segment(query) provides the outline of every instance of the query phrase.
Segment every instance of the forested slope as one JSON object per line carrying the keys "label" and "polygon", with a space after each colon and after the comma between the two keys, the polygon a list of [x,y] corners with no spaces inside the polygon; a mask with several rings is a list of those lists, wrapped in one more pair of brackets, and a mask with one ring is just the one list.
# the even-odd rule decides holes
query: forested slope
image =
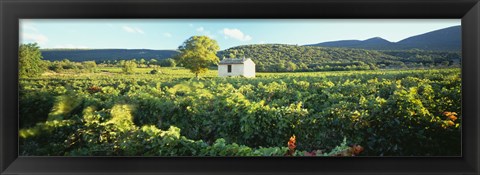
{"label": "forested slope", "polygon": [[245,57],[252,58],[256,65],[257,71],[306,71],[351,70],[365,70],[383,68],[406,68],[408,67],[415,68],[427,66],[429,67],[448,66],[458,65],[461,59],[461,52],[437,51],[414,50],[380,51],[360,49],[340,48],[331,48],[311,46],[304,46],[277,44],[264,44],[260,45],[247,45],[235,47],[219,52],[219,58],[238,57]]}

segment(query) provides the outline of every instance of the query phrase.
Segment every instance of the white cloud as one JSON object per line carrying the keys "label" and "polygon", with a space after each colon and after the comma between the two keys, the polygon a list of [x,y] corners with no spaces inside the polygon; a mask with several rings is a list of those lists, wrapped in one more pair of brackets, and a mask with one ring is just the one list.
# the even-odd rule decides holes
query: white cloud
{"label": "white cloud", "polygon": [[172,34],[167,32],[162,34],[164,35],[162,36],[168,37],[168,38],[172,37]]}
{"label": "white cloud", "polygon": [[40,33],[38,28],[34,27],[36,26],[28,20],[22,20],[20,24],[20,38],[22,42],[28,42],[26,43],[33,42],[37,43],[40,45],[47,43],[49,39],[48,38],[46,35]]}
{"label": "white cloud", "polygon": [[132,28],[127,26],[123,26],[122,29],[127,32],[131,33],[135,33],[135,29]]}
{"label": "white cloud", "polygon": [[61,48],[76,49],[85,49],[89,47],[85,46],[80,46],[72,44],[65,44],[63,45],[57,45],[54,47],[52,48]]}
{"label": "white cloud", "polygon": [[144,31],[138,28],[135,28],[135,30],[139,33],[144,34]]}
{"label": "white cloud", "polygon": [[260,41],[259,44],[265,44],[267,42],[263,41]]}
{"label": "white cloud", "polygon": [[226,39],[231,38],[233,38],[242,41],[248,41],[252,39],[252,37],[243,33],[243,32],[238,29],[234,29],[224,28],[222,33],[223,33]]}
{"label": "white cloud", "polygon": [[38,31],[38,29],[32,25],[26,24],[22,26],[22,30],[27,31],[39,32]]}
{"label": "white cloud", "polygon": [[207,36],[211,38],[216,38],[216,36],[212,34],[211,33],[210,31],[205,29],[206,28],[200,27],[195,30],[203,35]]}
{"label": "white cloud", "polygon": [[24,33],[26,32],[22,33],[21,39],[25,41],[34,42],[38,43],[39,44],[44,44],[48,41],[48,37],[42,34],[36,33]]}
{"label": "white cloud", "polygon": [[20,27],[21,31],[27,32],[25,31],[32,32],[39,32],[39,30],[35,27],[34,23],[33,23],[29,20],[21,20],[20,23]]}
{"label": "white cloud", "polygon": [[127,32],[131,33],[135,33],[144,34],[144,31],[139,28],[136,27],[124,26],[123,25],[122,29]]}

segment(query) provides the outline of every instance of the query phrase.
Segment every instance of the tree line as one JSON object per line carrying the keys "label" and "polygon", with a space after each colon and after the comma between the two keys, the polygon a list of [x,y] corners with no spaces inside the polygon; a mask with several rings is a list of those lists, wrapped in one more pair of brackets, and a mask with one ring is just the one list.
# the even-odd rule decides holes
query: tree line
{"label": "tree line", "polygon": [[313,46],[304,46],[280,44],[260,44],[239,46],[220,51],[216,41],[206,36],[192,36],[179,46],[178,50],[170,58],[164,59],[147,58],[133,59],[127,59],[85,60],[81,62],[73,62],[66,58],[60,61],[43,61],[42,58],[43,53],[36,44],[24,44],[20,46],[20,72],[21,76],[35,76],[47,69],[57,72],[62,72],[66,70],[79,70],[83,71],[94,72],[97,65],[102,67],[113,67],[118,66],[123,68],[125,73],[132,73],[134,67],[143,68],[147,67],[151,68],[180,66],[189,69],[197,77],[203,73],[210,67],[215,67],[221,59],[247,57],[252,59],[255,63],[257,72],[297,72],[320,71],[340,71],[361,70],[425,68],[454,67],[459,67],[461,60],[461,52],[439,51],[428,51],[415,49],[398,51],[392,50],[380,51],[360,49],[340,48],[328,48]]}
{"label": "tree line", "polygon": [[139,59],[122,60],[86,61],[77,62],[67,59],[51,61],[43,59],[42,52],[39,46],[35,43],[31,43],[27,44],[23,44],[19,46],[19,76],[22,78],[32,77],[36,77],[40,75],[47,70],[52,71],[59,73],[68,72],[87,72],[92,73],[97,72],[97,67],[121,67],[124,73],[133,73],[135,68],[148,67],[154,68],[163,67],[175,67],[177,64],[175,60],[171,58],[161,60],[153,59],[147,60],[143,58]]}

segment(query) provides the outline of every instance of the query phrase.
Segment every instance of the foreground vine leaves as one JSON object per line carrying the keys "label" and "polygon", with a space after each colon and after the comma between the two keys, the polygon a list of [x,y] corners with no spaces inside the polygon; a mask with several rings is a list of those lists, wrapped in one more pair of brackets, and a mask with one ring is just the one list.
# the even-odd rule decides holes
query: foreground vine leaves
{"label": "foreground vine leaves", "polygon": [[296,136],[292,135],[287,143],[288,149],[285,155],[286,156],[356,156],[360,154],[360,153],[364,151],[364,149],[362,146],[355,144],[351,146],[345,146],[346,142],[346,139],[343,140],[345,141],[341,144],[343,145],[338,146],[329,153],[325,153],[324,154],[322,150],[314,150],[310,152],[306,151],[304,151],[302,155],[296,152]]}

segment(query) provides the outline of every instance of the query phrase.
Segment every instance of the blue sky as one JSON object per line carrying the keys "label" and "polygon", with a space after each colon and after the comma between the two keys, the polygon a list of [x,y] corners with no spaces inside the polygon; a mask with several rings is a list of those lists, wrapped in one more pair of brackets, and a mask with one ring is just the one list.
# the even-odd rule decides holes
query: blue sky
{"label": "blue sky", "polygon": [[274,43],[303,45],[329,41],[354,39],[363,40],[374,37],[381,37],[390,41],[396,42],[405,38],[439,29],[462,24],[460,19],[370,19],[366,20],[350,19],[20,19],[20,43],[28,43],[37,42],[41,48],[113,48],[136,49],[176,49],[188,38],[195,35],[206,35],[216,40],[222,50],[235,46],[250,44],[263,44]]}

